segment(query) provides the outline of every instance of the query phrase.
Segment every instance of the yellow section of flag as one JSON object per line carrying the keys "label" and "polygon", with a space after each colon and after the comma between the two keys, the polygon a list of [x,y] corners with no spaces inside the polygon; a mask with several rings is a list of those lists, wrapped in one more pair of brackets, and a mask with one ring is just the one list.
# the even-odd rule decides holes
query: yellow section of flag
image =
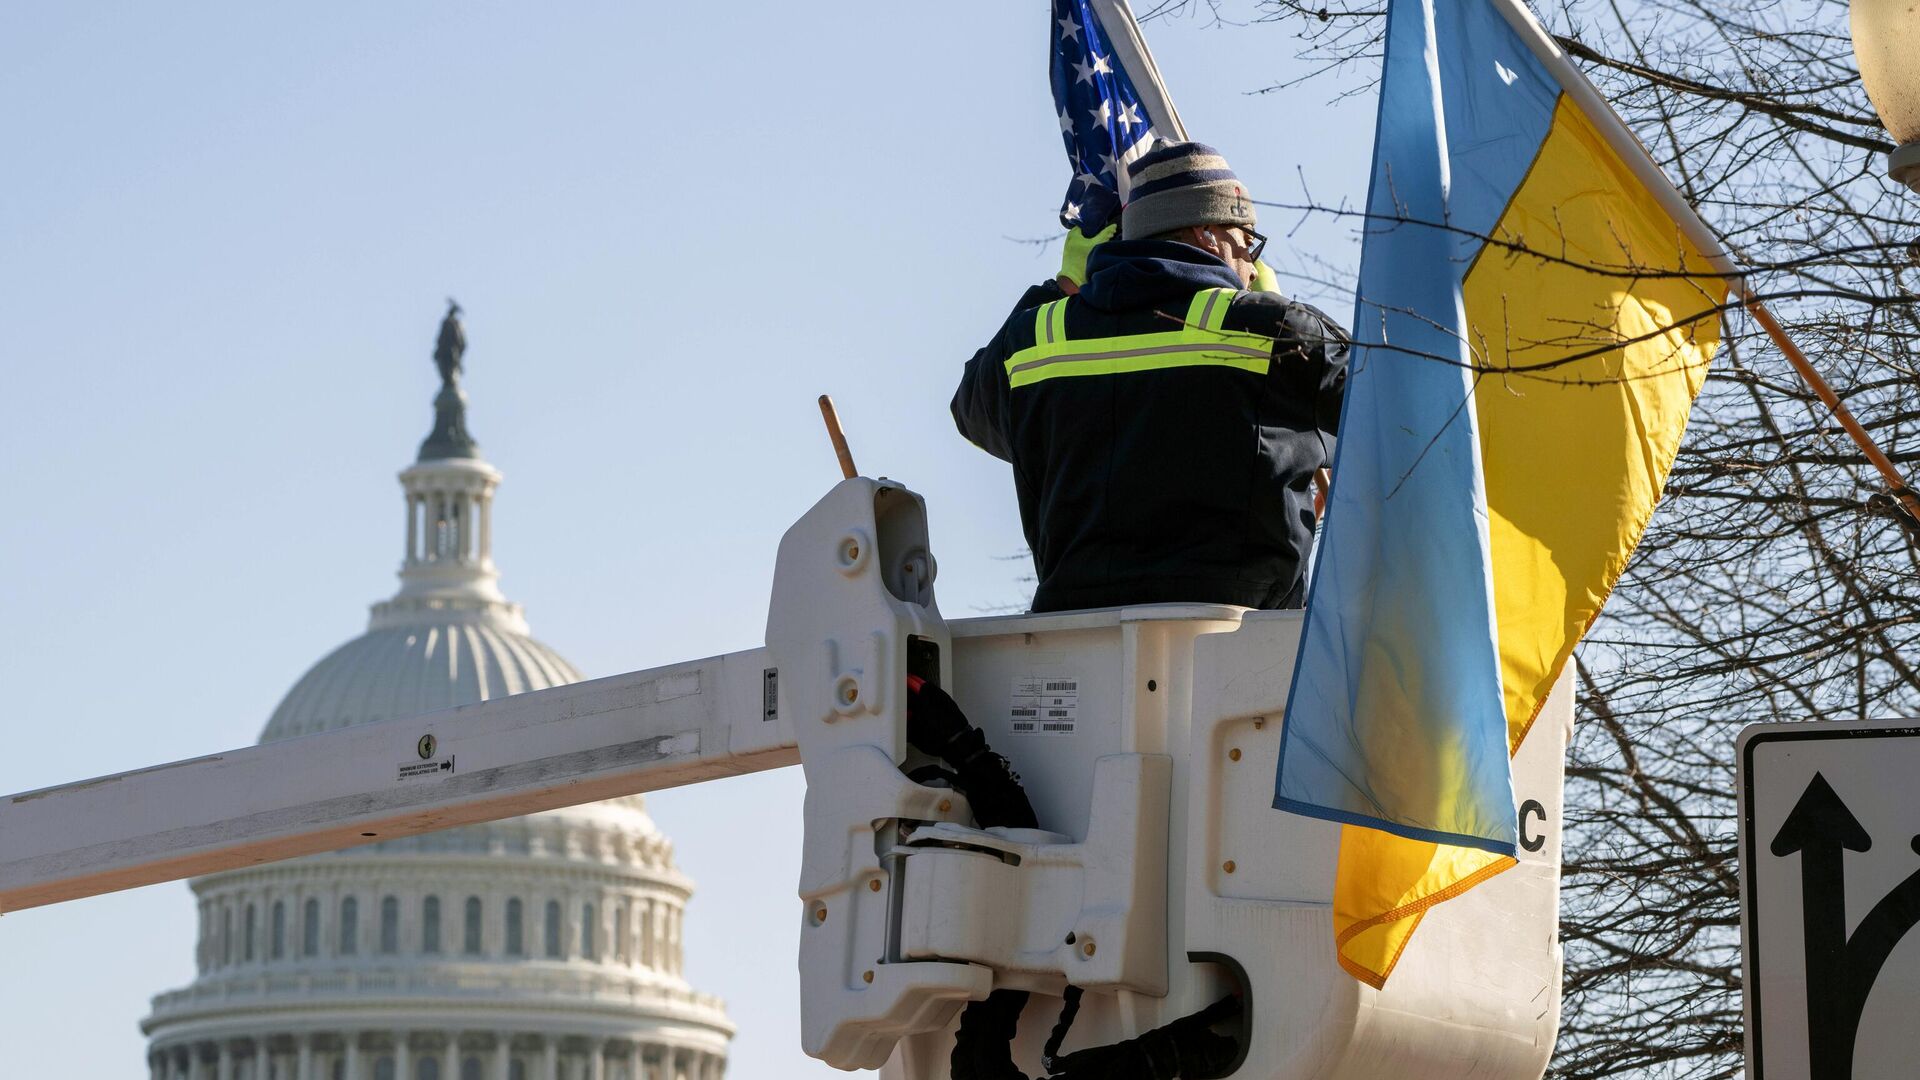
{"label": "yellow section of flag", "polygon": [[1494,372],[1481,375],[1475,398],[1481,436],[1502,674],[1511,746],[1515,748],[1634,551],[1665,485],[1692,406],[1717,345],[1728,286],[1568,96],[1562,96],[1541,152],[1498,226],[1494,239],[1517,248],[1486,246],[1465,278],[1463,292],[1477,362]]}

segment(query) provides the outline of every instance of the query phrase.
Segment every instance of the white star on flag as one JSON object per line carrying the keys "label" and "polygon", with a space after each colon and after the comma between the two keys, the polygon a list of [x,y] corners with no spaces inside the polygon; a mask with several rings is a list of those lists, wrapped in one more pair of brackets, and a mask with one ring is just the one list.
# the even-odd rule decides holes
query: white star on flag
{"label": "white star on flag", "polygon": [[1163,131],[1178,136],[1180,128],[1124,0],[1051,0],[1047,32],[1050,44],[1048,74],[1061,135],[1074,176],[1059,206],[1063,226],[1096,229],[1106,226],[1126,200],[1130,186],[1125,171],[1128,162],[1138,159]]}

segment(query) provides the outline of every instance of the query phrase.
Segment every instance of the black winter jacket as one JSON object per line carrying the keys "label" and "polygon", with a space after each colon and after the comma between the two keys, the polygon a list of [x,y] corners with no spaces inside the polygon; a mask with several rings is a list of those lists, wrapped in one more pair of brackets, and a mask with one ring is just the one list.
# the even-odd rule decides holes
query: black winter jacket
{"label": "black winter jacket", "polygon": [[[1032,610],[1047,611],[1169,601],[1221,602],[1259,608],[1297,607],[1304,601],[1303,563],[1313,525],[1311,477],[1328,459],[1342,404],[1347,347],[1345,334],[1317,309],[1272,294],[1242,291],[1233,298],[1223,328],[1264,334],[1276,340],[1268,375],[1220,366],[1172,367],[1124,373],[1051,378],[1010,389],[1006,360],[1035,342],[1035,309],[1063,294],[1051,282],[1029,290],[994,339],[971,359],[950,407],[958,428],[971,442],[1012,464],[1023,524],[1039,577]],[[1088,284],[1065,305],[1065,331],[1071,341],[1176,330],[1200,289],[1241,287],[1230,266],[1196,247],[1168,241],[1117,241],[1100,246],[1091,255]]]}

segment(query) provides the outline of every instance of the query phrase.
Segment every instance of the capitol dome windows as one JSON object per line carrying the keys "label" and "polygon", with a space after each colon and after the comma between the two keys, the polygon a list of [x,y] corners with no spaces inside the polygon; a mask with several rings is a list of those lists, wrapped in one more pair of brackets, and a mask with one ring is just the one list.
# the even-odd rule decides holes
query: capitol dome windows
{"label": "capitol dome windows", "polygon": [[481,899],[476,896],[469,896],[464,903],[462,952],[466,955],[473,956],[479,955],[483,952],[482,935],[482,920],[483,908]]}
{"label": "capitol dome windows", "polygon": [[350,896],[343,899],[341,905],[339,953],[344,956],[355,955],[358,951],[358,907],[357,898]]}
{"label": "capitol dome windows", "polygon": [[506,911],[505,942],[505,951],[508,956],[525,956],[523,925],[523,901],[516,897],[508,900]]}
{"label": "capitol dome windows", "polygon": [[320,905],[317,898],[308,898],[303,905],[301,956],[310,958],[318,956],[320,940]]}
{"label": "capitol dome windows", "polygon": [[561,906],[558,900],[549,900],[545,906],[544,933],[544,952],[546,957],[554,959],[562,959],[561,927],[562,917]]}
{"label": "capitol dome windows", "polygon": [[396,954],[399,950],[399,902],[396,896],[388,895],[382,899],[380,906],[379,953],[387,955]]}
{"label": "capitol dome windows", "polygon": [[595,918],[596,911],[593,902],[583,903],[580,941],[581,940],[581,957],[589,960],[597,959],[596,923]]}
{"label": "capitol dome windows", "polygon": [[[422,917],[422,952],[432,954],[441,952],[441,904],[439,896],[428,896],[423,900]],[[385,946],[383,937],[383,951],[392,951]]]}
{"label": "capitol dome windows", "polygon": [[272,960],[280,960],[285,957],[286,941],[286,908],[284,900],[276,900],[271,907],[270,954]]}

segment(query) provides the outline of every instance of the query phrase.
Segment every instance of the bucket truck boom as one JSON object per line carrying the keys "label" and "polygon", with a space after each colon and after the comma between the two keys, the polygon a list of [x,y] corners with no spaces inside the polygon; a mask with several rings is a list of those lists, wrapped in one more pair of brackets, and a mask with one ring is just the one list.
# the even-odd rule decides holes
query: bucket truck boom
{"label": "bucket truck boom", "polygon": [[[1013,1053],[1027,1074],[1042,1074],[1041,1042],[1070,986],[1082,994],[1067,1050],[1129,1039],[1236,994],[1238,1060],[1218,1075],[1258,1080],[1427,1076],[1461,1080],[1538,1080],[1556,1037],[1560,988],[1557,912],[1562,762],[1573,710],[1563,681],[1513,764],[1523,850],[1519,866],[1432,911],[1384,990],[1361,985],[1337,967],[1329,930],[1339,826],[1273,810],[1273,779],[1301,613],[1188,604],[944,621],[933,598],[936,570],[923,500],[893,481],[853,477],[836,486],[786,534],[779,551],[765,647],[492,701],[413,719],[370,724],[0,798],[0,912],[442,828],[799,763],[808,781],[799,901],[802,1035],[807,1052],[841,1068],[880,1068],[899,1080],[946,1078],[959,1010],[1002,988],[1032,993]],[[908,677],[943,688],[1019,774],[1041,828],[977,828],[966,799],[907,745]]]}

